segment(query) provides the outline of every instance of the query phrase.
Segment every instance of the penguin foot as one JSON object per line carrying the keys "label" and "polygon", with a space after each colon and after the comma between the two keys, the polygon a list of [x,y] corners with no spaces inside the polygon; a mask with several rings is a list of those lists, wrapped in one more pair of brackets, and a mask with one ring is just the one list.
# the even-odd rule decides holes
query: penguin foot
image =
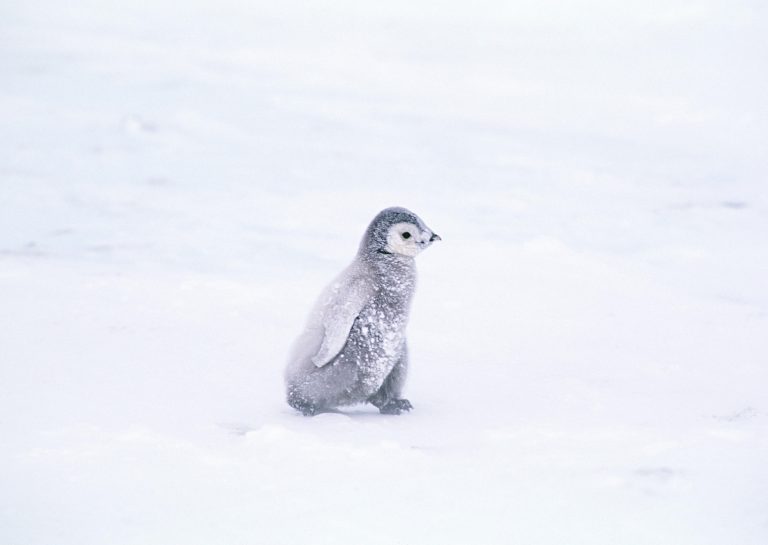
{"label": "penguin foot", "polygon": [[315,404],[293,396],[290,396],[288,400],[288,404],[293,408],[301,412],[305,416],[313,416],[321,412],[320,408],[315,405]]}
{"label": "penguin foot", "polygon": [[392,399],[386,404],[380,407],[379,408],[381,414],[385,414],[398,415],[405,411],[410,411],[413,407],[409,400],[405,399]]}
{"label": "penguin foot", "polygon": [[312,405],[304,405],[306,406],[298,407],[298,408],[301,412],[303,416],[314,416],[320,412],[318,408]]}

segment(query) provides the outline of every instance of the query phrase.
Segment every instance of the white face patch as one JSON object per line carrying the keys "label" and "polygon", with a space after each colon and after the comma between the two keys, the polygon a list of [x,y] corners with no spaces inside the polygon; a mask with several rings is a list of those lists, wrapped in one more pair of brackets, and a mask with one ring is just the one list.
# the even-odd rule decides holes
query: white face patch
{"label": "white face patch", "polygon": [[390,227],[387,238],[387,250],[393,253],[404,255],[412,257],[416,255],[429,245],[429,239],[431,235],[428,231],[421,231],[418,226],[407,222],[394,224]]}

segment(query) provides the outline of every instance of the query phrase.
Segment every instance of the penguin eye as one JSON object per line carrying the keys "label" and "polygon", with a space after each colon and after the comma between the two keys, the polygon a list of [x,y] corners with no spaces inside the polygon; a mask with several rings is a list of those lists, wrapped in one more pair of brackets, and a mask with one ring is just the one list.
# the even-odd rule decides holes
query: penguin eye
{"label": "penguin eye", "polygon": [[409,239],[411,236],[412,235],[408,232],[404,232],[402,235],[403,238],[405,239]]}

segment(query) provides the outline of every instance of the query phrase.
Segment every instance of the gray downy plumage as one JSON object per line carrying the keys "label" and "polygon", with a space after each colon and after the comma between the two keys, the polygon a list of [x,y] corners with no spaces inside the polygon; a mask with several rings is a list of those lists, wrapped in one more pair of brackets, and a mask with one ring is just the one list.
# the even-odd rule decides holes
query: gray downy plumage
{"label": "gray downy plumage", "polygon": [[405,330],[416,280],[414,257],[441,237],[430,230],[418,216],[404,208],[392,207],[381,211],[368,226],[354,261],[326,288],[309,317],[305,330],[295,343],[285,373],[288,404],[308,416],[346,405],[369,402],[385,414],[398,414],[412,408],[411,402],[401,397],[408,364]]}

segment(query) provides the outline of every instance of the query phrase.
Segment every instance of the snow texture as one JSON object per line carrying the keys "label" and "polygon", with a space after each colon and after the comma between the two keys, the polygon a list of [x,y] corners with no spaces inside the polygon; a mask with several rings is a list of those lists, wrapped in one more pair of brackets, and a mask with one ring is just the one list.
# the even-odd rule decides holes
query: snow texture
{"label": "snow texture", "polygon": [[[11,545],[323,544],[762,545],[768,542],[768,201],[768,134],[767,7],[753,0],[629,0],[429,2],[243,2],[7,1],[0,10],[0,543]],[[444,241],[418,257],[420,280],[408,326],[410,373],[405,394],[416,408],[396,418],[365,405],[306,419],[285,404],[282,374],[291,345],[321,287],[351,260],[364,227],[378,210],[403,205],[422,216]]]}

